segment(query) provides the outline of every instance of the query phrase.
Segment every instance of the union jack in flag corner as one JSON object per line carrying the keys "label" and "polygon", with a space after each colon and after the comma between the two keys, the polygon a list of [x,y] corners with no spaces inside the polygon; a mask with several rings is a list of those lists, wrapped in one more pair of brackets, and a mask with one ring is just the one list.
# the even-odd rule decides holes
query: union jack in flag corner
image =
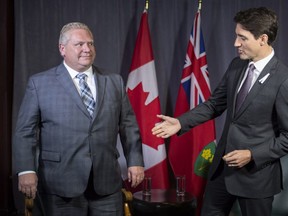
{"label": "union jack in flag corner", "polygon": [[[215,128],[214,119],[207,122],[196,127],[179,137],[175,135],[171,137],[170,145],[168,154],[170,163],[173,171],[175,175],[185,175],[186,179],[186,190],[194,195],[197,199],[197,215],[200,215],[203,195],[206,183],[207,174],[213,159],[216,147],[215,132]],[[176,117],[195,107],[208,99],[211,94],[208,69],[204,43],[200,22],[201,21],[200,10],[198,10],[195,17],[193,26],[189,40],[184,67],[182,72],[182,76],[177,99],[174,116]]]}

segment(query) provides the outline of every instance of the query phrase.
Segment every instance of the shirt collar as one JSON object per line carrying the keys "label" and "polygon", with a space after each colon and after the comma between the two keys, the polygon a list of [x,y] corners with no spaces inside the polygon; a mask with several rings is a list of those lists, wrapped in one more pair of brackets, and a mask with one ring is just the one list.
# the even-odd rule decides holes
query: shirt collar
{"label": "shirt collar", "polygon": [[261,73],[264,68],[267,64],[272,58],[274,55],[275,53],[273,48],[272,51],[267,57],[266,57],[254,63],[255,67],[257,70],[258,71]]}
{"label": "shirt collar", "polygon": [[[63,62],[64,66],[65,66],[69,73],[72,79],[74,79],[77,75],[79,72],[73,69],[66,64],[64,60]],[[93,70],[91,65],[86,71],[82,72],[83,73],[87,74],[88,78],[88,79],[93,77]]]}

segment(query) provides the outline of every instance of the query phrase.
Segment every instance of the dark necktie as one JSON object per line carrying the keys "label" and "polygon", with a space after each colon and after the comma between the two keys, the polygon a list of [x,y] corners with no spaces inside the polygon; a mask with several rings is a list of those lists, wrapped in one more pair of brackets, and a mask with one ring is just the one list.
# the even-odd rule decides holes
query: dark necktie
{"label": "dark necktie", "polygon": [[87,76],[87,75],[83,73],[80,73],[76,76],[79,80],[80,94],[83,101],[91,117],[92,117],[94,112],[95,106],[95,101],[93,97],[92,93],[88,85],[85,80]]}
{"label": "dark necktie", "polygon": [[236,106],[236,111],[238,111],[246,97],[248,93],[251,86],[252,81],[253,77],[253,72],[255,68],[254,64],[250,64],[249,67],[247,76],[240,90],[237,95]]}

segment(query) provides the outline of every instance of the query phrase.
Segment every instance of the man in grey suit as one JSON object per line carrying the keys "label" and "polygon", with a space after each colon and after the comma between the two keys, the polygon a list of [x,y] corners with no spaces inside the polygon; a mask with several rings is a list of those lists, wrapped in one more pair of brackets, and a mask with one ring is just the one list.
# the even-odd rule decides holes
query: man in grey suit
{"label": "man in grey suit", "polygon": [[[39,214],[36,207],[42,210],[43,214],[49,216],[63,215],[76,216],[107,216],[122,216],[122,196],[121,192],[122,182],[121,173],[118,161],[119,154],[116,147],[118,133],[119,134],[127,161],[128,169],[128,178],[131,183],[132,187],[136,187],[144,179],[144,173],[142,153],[142,147],[138,125],[126,93],[123,81],[120,75],[106,73],[92,65],[96,54],[92,33],[86,25],[81,23],[69,23],[61,29],[59,41],[59,49],[64,61],[58,66],[32,76],[29,80],[24,98],[18,116],[13,144],[14,171],[17,173],[19,181],[19,189],[25,196],[35,198],[35,215]],[[39,159],[35,160],[37,156],[35,147],[39,147]]]}
{"label": "man in grey suit", "polygon": [[280,158],[288,153],[288,69],[274,54],[272,44],[276,37],[278,27],[277,18],[274,12],[263,7],[239,11],[234,18],[236,25],[236,37],[234,45],[238,50],[239,57],[234,59],[230,64],[220,83],[208,100],[177,118],[159,115],[163,122],[152,129],[152,134],[165,138],[177,133],[181,134],[202,123],[217,117],[227,110],[226,120],[221,139],[218,143],[213,161],[209,173],[201,215],[205,216],[228,215],[234,202],[238,200],[243,216],[271,216],[272,204],[274,195],[280,192],[282,184],[281,179],[282,175],[280,162]]}

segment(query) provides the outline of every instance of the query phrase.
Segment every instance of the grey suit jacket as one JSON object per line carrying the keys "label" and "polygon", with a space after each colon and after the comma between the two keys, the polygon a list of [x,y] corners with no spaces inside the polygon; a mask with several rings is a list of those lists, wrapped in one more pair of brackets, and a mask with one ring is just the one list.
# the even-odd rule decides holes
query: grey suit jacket
{"label": "grey suit jacket", "polygon": [[[62,63],[57,67],[32,76],[29,80],[26,91],[19,113],[13,144],[14,171],[17,173],[22,171],[31,170],[37,171],[39,180],[39,190],[48,193],[68,197],[78,196],[85,191],[91,170],[93,174],[95,191],[100,195],[111,194],[118,190],[122,187],[121,171],[118,162],[119,153],[116,148],[117,136],[119,132],[128,166],[143,166],[142,149],[138,125],[126,93],[123,81],[119,74],[105,74],[97,68],[93,67],[95,77],[97,100],[93,119],[91,119],[71,78],[65,67]],[[39,143],[39,163],[35,165],[35,148]]]}
{"label": "grey suit jacket", "polygon": [[[186,132],[191,128],[206,121],[217,117],[227,110],[226,120],[222,135],[217,146],[213,162],[209,171],[209,178],[212,179],[217,176],[218,168],[224,163],[221,163],[223,155],[234,150],[248,149],[252,151],[253,161],[241,169],[235,168],[225,167],[225,181],[228,191],[232,194],[244,197],[256,198],[269,197],[281,191],[282,176],[281,167],[279,158],[287,154],[288,150],[288,68],[274,56],[265,67],[250,91],[238,112],[235,111],[235,104],[237,91],[245,71],[248,65],[248,61],[241,60],[240,58],[236,58],[232,61],[225,74],[222,80],[211,96],[209,100],[194,109],[183,115],[179,119],[182,127],[180,134]],[[265,76],[269,76],[263,83],[259,81]]]}

